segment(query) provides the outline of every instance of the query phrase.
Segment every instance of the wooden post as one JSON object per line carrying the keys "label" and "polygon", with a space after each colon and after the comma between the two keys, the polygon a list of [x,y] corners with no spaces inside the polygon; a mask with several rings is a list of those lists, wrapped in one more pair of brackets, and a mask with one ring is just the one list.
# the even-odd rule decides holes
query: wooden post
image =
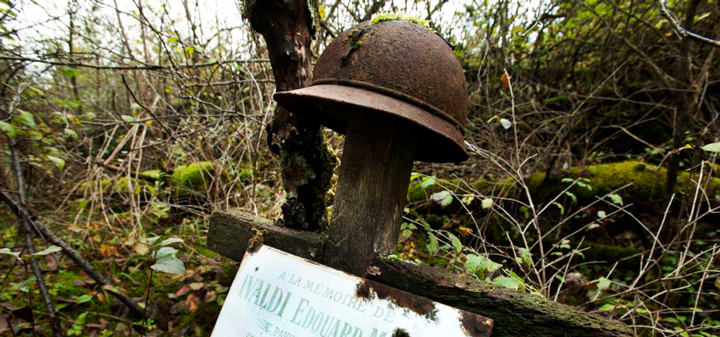
{"label": "wooden post", "polygon": [[408,122],[393,116],[365,112],[361,116],[349,121],[340,170],[331,225],[320,262],[332,267],[350,272],[359,276],[364,276],[367,268],[376,256],[392,253],[396,248],[403,213],[416,147],[417,127]]}

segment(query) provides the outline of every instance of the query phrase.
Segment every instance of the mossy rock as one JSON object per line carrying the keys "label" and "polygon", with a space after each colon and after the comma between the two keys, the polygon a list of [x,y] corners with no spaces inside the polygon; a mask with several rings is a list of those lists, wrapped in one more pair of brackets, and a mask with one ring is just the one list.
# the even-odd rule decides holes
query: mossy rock
{"label": "mossy rock", "polygon": [[577,192],[588,199],[595,195],[601,195],[612,192],[614,190],[619,189],[628,184],[632,184],[621,191],[620,193],[631,197],[638,200],[661,200],[664,196],[664,192],[666,176],[666,169],[660,169],[658,170],[654,167],[638,161],[628,161],[608,164],[589,165],[585,168],[586,174],[582,169],[576,168],[571,169],[570,177],[575,178],[589,174],[590,184],[593,188],[592,190],[584,188],[578,188]]}
{"label": "mossy rock", "polygon": [[215,167],[212,162],[206,161],[202,161],[176,167],[173,172],[171,178],[171,183],[178,194],[186,194],[196,192],[205,192],[208,188],[215,174]]}
{"label": "mossy rock", "polygon": [[[574,178],[585,177],[589,179],[592,190],[581,188],[574,189],[581,197],[588,198],[604,195],[618,189],[628,184],[633,184],[621,190],[619,194],[634,202],[646,202],[660,201],[664,198],[667,170],[639,161],[626,161],[616,163],[589,165],[583,170],[579,168],[572,168],[567,177]],[[681,171],[678,175],[678,182],[675,187],[676,192],[685,192],[686,183],[691,180],[691,173]],[[720,179],[714,177],[708,187],[707,193],[711,198],[720,194]],[[697,173],[692,178],[697,179]]]}
{"label": "mossy rock", "polygon": [[[667,170],[639,161],[624,161],[615,163],[589,165],[583,168],[577,167],[564,171],[557,181],[546,181],[545,172],[537,172],[530,175],[525,181],[532,194],[536,196],[555,196],[563,191],[567,187],[567,183],[560,181],[564,178],[576,179],[585,178],[591,189],[584,188],[577,186],[570,190],[580,199],[590,199],[607,194],[626,185],[631,185],[618,192],[627,202],[658,202],[663,200]],[[444,180],[442,186],[460,186],[451,188],[454,193],[461,193],[468,188],[461,187],[469,185],[476,191],[484,195],[497,196],[501,190],[504,195],[511,195],[518,192],[518,184],[511,178],[489,179],[484,177],[473,180]],[[419,181],[410,185],[407,198],[411,202],[422,202],[428,200],[431,195],[444,189],[441,185],[435,184],[423,189]],[[708,187],[707,194],[712,199],[720,195],[720,178],[713,178]],[[691,176],[689,172],[679,172],[676,191],[683,192]],[[697,180],[697,173],[692,177]]]}

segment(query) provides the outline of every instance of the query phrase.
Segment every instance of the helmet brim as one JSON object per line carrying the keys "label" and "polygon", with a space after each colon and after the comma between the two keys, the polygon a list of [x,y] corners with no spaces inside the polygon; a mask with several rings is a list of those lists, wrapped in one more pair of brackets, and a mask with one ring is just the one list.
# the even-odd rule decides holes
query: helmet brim
{"label": "helmet brim", "polygon": [[462,133],[456,125],[423,109],[405,101],[379,93],[361,88],[331,84],[321,84],[294,90],[275,93],[274,98],[280,106],[304,118],[312,119],[341,134],[345,134],[348,122],[352,115],[364,114],[381,113],[393,115],[420,126],[415,160],[429,162],[459,162],[464,161],[468,158]]}

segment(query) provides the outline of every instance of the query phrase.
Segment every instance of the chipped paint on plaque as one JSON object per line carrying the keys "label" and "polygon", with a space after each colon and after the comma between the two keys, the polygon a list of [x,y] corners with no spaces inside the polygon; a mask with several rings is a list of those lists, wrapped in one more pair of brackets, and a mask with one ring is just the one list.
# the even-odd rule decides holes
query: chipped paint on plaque
{"label": "chipped paint on plaque", "polygon": [[451,307],[379,283],[354,276],[281,251],[262,244],[255,252],[246,254],[230,289],[214,329],[212,336],[217,337],[233,336],[246,337],[274,336],[283,337],[317,336],[328,337],[457,336],[490,336],[493,320]]}

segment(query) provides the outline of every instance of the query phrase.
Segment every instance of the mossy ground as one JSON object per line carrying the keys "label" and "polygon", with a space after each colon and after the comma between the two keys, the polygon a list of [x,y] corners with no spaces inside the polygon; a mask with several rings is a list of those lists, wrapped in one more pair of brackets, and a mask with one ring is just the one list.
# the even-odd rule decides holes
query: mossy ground
{"label": "mossy ground", "polygon": [[[184,262],[186,273],[177,275],[153,272],[148,310],[156,317],[146,322],[147,336],[169,335],[160,329],[170,330],[171,334],[187,336],[209,336],[237,268],[237,264],[210,251],[205,248],[205,237],[201,233],[207,225],[190,220],[177,227],[166,230],[161,239],[170,237],[181,238],[185,241],[174,246],[180,252],[176,255]],[[87,275],[69,259],[58,253],[38,259],[47,285],[56,305],[64,329],[63,334],[75,334],[81,336],[124,336],[139,335],[142,319],[126,311],[122,304]],[[95,269],[112,280],[115,285],[138,302],[144,305],[152,261],[151,254],[154,249],[147,239],[156,234],[141,235],[135,239],[128,239],[124,232],[117,229],[113,231],[92,222],[62,235],[90,261]],[[12,258],[8,255],[0,255],[0,271],[7,276],[5,285],[0,290],[0,308],[13,309],[26,307],[31,297],[36,322],[36,330],[41,333],[49,332],[43,305],[35,282],[30,282],[31,296],[20,289],[20,284],[29,277],[22,265],[10,263]],[[29,335],[31,323],[8,315],[10,322],[24,334]],[[8,240],[16,235],[12,226],[2,236],[2,240]],[[70,238],[76,238],[78,233],[84,233],[87,238],[84,242],[74,242]],[[39,248],[45,247],[43,243],[35,241]],[[0,310],[0,317],[7,312]]]}
{"label": "mossy ground", "polygon": [[[625,161],[616,163],[598,164],[572,168],[563,172],[555,181],[547,181],[544,171],[533,173],[526,178],[525,182],[532,194],[556,195],[567,187],[567,183],[562,181],[563,178],[577,179],[582,178],[587,179],[587,184],[592,188],[579,188],[573,189],[573,193],[582,198],[592,198],[619,190],[618,194],[630,201],[661,201],[664,197],[664,193],[667,170],[639,161]],[[487,195],[496,195],[501,192],[511,195],[518,191],[519,184],[513,178],[496,178],[481,177],[476,179],[456,180],[447,180],[441,185],[434,185],[424,189],[420,183],[411,184],[408,193],[408,201],[413,202],[419,202],[428,200],[429,196],[446,188],[450,188],[456,193],[462,194],[470,191]],[[689,183],[698,179],[698,175],[685,172],[681,172],[678,177],[677,192],[684,192]],[[711,198],[720,195],[720,178],[712,178],[707,186],[706,194]]]}
{"label": "mossy ground", "polygon": [[215,172],[215,168],[211,162],[203,161],[205,162],[196,162],[185,165],[182,165],[175,168],[171,176],[171,181],[172,185],[177,187],[178,192],[197,191],[204,191],[209,184]]}
{"label": "mossy ground", "polygon": [[[536,172],[523,177],[538,210],[554,200],[559,205],[550,207],[538,218],[543,234],[552,229],[553,233],[544,239],[545,247],[558,247],[560,239],[569,235],[564,252],[580,247],[583,253],[576,256],[576,261],[589,262],[593,267],[582,267],[582,275],[590,280],[599,278],[609,270],[604,267],[618,262],[614,272],[615,277],[636,276],[642,253],[652,245],[646,230],[657,231],[664,210],[666,169],[636,160],[569,168],[549,179],[544,172]],[[527,205],[527,196],[520,183],[512,178],[487,175],[479,178],[444,180],[428,177],[413,180],[408,191],[408,207],[416,213],[408,215],[412,220],[427,224],[434,230],[449,231],[470,247],[477,242],[475,234],[481,231],[484,241],[499,246],[510,246],[509,237],[516,243],[523,241],[517,229],[497,207],[502,207],[520,223],[528,224],[532,218],[527,208],[523,211],[523,204]],[[402,257],[418,262],[429,263],[444,267],[453,256],[445,256],[445,263],[423,250],[429,241],[423,229],[410,234],[400,245]],[[692,197],[696,190],[697,173],[680,172],[675,193]],[[717,206],[720,202],[720,179],[713,178],[701,184],[711,203]],[[603,220],[598,214],[609,214],[620,206],[607,197],[605,202],[597,199],[614,192],[620,196],[628,214],[621,212]],[[698,237],[707,237],[703,244],[712,246],[713,227],[703,222],[696,233]],[[450,191],[453,197],[452,202],[444,206],[432,196],[440,195],[444,191]],[[584,303],[588,298],[566,298],[564,303]],[[493,199],[493,207],[488,209],[482,206],[482,198]],[[665,225],[665,235],[671,235],[676,225]],[[563,192],[574,183],[568,191],[572,196]]]}
{"label": "mossy ground", "polygon": [[[187,274],[177,276],[153,273],[150,307],[154,310],[166,312],[161,321],[149,321],[150,335],[158,333],[160,327],[168,325],[172,331],[188,335],[204,336],[208,334],[224,300],[224,295],[233,278],[237,265],[206,248],[203,232],[207,225],[193,217],[180,220],[178,226],[166,226],[159,234],[169,237],[181,237],[186,241],[179,247],[179,256],[185,263]],[[135,317],[116,319],[106,315],[123,317],[123,307],[67,259],[58,255],[41,261],[50,289],[58,304],[64,327],[71,328],[79,315],[85,313],[87,322],[78,326],[83,335],[106,333],[116,335],[133,334],[133,327],[139,327],[140,320]],[[142,249],[142,239],[128,240],[120,226],[127,226],[128,222],[122,219],[132,216],[126,212],[116,214],[113,218],[115,229],[92,221],[73,229],[72,235],[66,235],[75,247],[82,247],[83,255],[95,262],[94,266],[139,302],[143,302],[149,274],[150,252]],[[632,183],[619,193],[626,202],[660,200],[663,196],[665,170],[637,161],[616,162],[569,169],[549,185],[543,173],[533,173],[526,178],[526,183],[534,193],[541,188],[558,193],[568,186],[562,179],[587,179],[593,190],[574,187],[577,197],[591,199]],[[450,188],[459,196],[470,194],[492,196],[519,196],[519,184],[511,178],[489,176],[474,179],[439,181],[423,188],[419,180],[410,186],[408,193],[411,209],[423,204],[431,204],[430,195]],[[174,191],[176,187],[204,192],[216,172],[211,162],[198,162],[176,167],[171,176],[159,170],[144,171],[136,184],[151,186],[156,182],[168,181],[167,190]],[[460,228],[472,227],[469,218],[457,215],[464,211],[457,207],[454,215],[447,215],[447,209],[427,209],[421,216],[434,228],[441,228],[455,233],[464,240]],[[638,265],[627,258],[637,253],[634,248],[586,242],[585,260],[627,261],[634,266]],[[27,296],[14,285],[28,277],[20,267],[11,268],[9,285],[0,291],[0,300],[19,308],[27,303]],[[414,235],[402,240],[399,246],[403,252],[413,251],[424,262],[446,267],[450,258],[417,253],[427,244],[428,236]],[[127,193],[128,177],[113,181],[101,180],[102,187],[117,193]],[[720,194],[720,179],[715,178],[709,182],[708,196]],[[33,306],[39,314],[44,311],[37,292],[33,290]],[[482,211],[479,197],[468,205],[472,212]],[[2,237],[6,241],[17,236],[12,225]],[[692,176],[683,171],[680,176],[679,190]],[[548,310],[551,306],[538,297],[537,310]],[[491,301],[479,301],[477,306],[492,305]],[[494,240],[499,241],[503,234],[500,230]],[[449,207],[458,206],[460,201],[454,200]],[[619,269],[632,268],[621,263]],[[82,242],[76,232],[84,233]],[[146,238],[157,234],[141,234]],[[167,220],[157,219],[160,225]]]}

